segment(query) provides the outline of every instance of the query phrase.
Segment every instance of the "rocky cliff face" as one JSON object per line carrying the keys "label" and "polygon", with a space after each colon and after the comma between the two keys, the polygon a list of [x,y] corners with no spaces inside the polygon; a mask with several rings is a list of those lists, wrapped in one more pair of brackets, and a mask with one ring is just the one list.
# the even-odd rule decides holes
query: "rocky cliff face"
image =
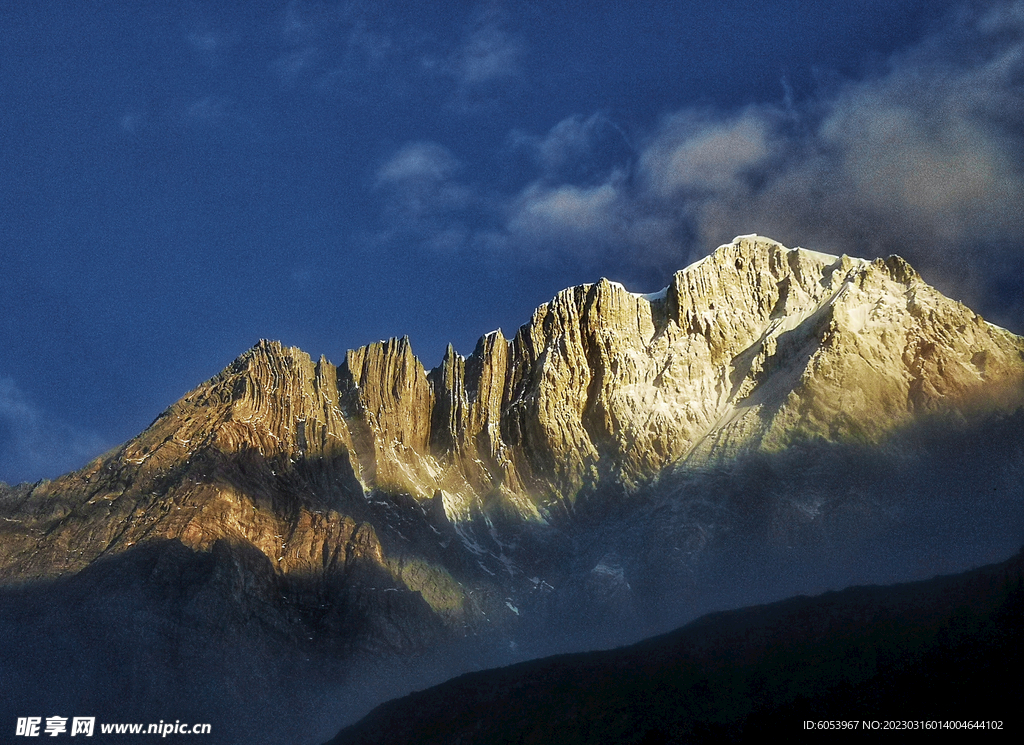
{"label": "rocky cliff face", "polygon": [[[468,359],[449,348],[439,366],[427,372],[403,338],[351,350],[340,366],[264,340],[160,415],[144,433],[81,470],[52,481],[6,489],[0,498],[0,577],[8,583],[74,575],[92,564],[171,540],[199,554],[219,552],[240,567],[240,601],[259,608],[285,598],[290,610],[272,621],[282,629],[297,621],[307,637],[344,639],[366,650],[423,651],[442,638],[496,638],[513,649],[553,618],[601,616],[622,627],[641,628],[636,592],[662,598],[664,584],[692,577],[720,535],[733,535],[751,500],[715,501],[708,494],[750,493],[761,486],[717,487],[714,474],[803,447],[880,448],[924,417],[951,417],[965,426],[987,414],[1016,411],[1024,399],[1024,341],[929,287],[900,257],[868,261],[785,247],[758,236],[745,236],[678,273],[662,292],[640,296],[606,280],[565,290],[539,308],[510,341],[497,331],[482,337]],[[779,502],[761,516],[788,542],[796,524],[819,528],[840,501],[868,523],[892,507],[853,497],[839,484],[837,494]]]}
{"label": "rocky cliff face", "polygon": [[924,412],[951,411],[964,415],[1019,406],[1024,388],[1024,341],[933,290],[899,256],[871,262],[781,246],[764,238],[746,235],[675,275],[670,287],[651,295],[637,295],[608,280],[565,290],[539,309],[509,342],[497,331],[483,337],[467,359],[449,347],[439,367],[426,372],[406,339],[392,339],[351,351],[339,367],[274,342],[262,342],[159,416],[149,429],[111,454],[52,483],[40,483],[7,508],[5,577],[56,575],[154,538],[173,538],[200,550],[225,537],[252,543],[285,572],[321,573],[354,555],[383,562],[373,527],[355,518],[372,493],[407,494],[421,507],[436,502],[449,523],[494,511],[531,522],[558,520],[580,491],[605,480],[636,487],[670,470],[702,466],[754,448],[773,452],[804,439],[877,443]]}

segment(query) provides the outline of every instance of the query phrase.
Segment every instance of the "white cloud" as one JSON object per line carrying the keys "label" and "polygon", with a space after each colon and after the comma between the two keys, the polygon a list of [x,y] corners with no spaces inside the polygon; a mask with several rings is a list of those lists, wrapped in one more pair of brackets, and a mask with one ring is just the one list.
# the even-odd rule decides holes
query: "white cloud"
{"label": "white cloud", "polygon": [[692,191],[704,192],[731,191],[741,187],[744,173],[763,165],[772,153],[771,124],[764,111],[751,108],[737,116],[720,121],[713,121],[689,111],[679,112],[664,123],[657,135],[647,146],[640,161],[640,173],[648,188],[661,199],[670,199]]}
{"label": "white cloud", "polygon": [[539,169],[541,178],[551,182],[586,182],[592,185],[608,178],[611,172],[620,171],[626,166],[631,154],[631,147],[626,134],[605,113],[599,112],[586,117],[576,115],[570,116],[557,123],[543,136],[535,136],[519,131],[513,132],[510,141],[514,149],[526,151]]}
{"label": "white cloud", "polygon": [[[899,252],[965,297],[993,263],[1003,263],[1002,252],[1020,250],[1024,227],[1019,205],[1024,203],[1024,141],[1017,126],[1024,101],[1024,29],[1019,2],[1003,4],[991,14],[961,14],[959,23],[913,50],[893,59],[885,73],[870,80],[850,83],[834,95],[798,111],[798,127],[772,107],[750,108],[678,143],[674,125],[658,130],[643,156],[654,192],[665,199],[664,185],[699,183],[705,190],[681,195],[676,203],[706,249],[737,233],[756,231],[790,242],[868,256]],[[1000,17],[996,39],[987,34],[994,14]],[[675,167],[681,147],[685,169]],[[671,157],[664,157],[666,140],[672,144]]]}
{"label": "white cloud", "polygon": [[509,30],[503,13],[494,6],[477,14],[459,45],[449,54],[439,59],[430,53],[421,57],[421,70],[440,75],[452,81],[454,86],[448,106],[464,113],[486,109],[497,100],[507,96],[510,92],[521,90],[524,73],[525,46],[520,36]]}
{"label": "white cloud", "polygon": [[520,197],[513,210],[507,225],[508,230],[521,239],[536,240],[583,240],[606,239],[614,229],[620,194],[615,185],[610,182],[595,187],[583,188],[572,185],[564,185],[553,188],[545,188],[536,184],[527,189]]}
{"label": "white cloud", "polygon": [[100,454],[109,447],[98,435],[78,429],[49,415],[33,403],[20,389],[12,378],[0,375],[0,479],[12,482],[54,477],[81,466],[90,459]]}
{"label": "white cloud", "polygon": [[[963,9],[941,32],[893,59],[880,75],[846,84],[828,96],[790,106],[756,105],[729,113],[685,108],[667,117],[639,143],[631,172],[588,188],[538,179],[513,199],[507,233],[561,240],[567,250],[578,250],[567,236],[576,225],[581,236],[607,230],[607,251],[631,250],[639,262],[654,265],[679,261],[678,241],[686,240],[691,253],[703,253],[738,234],[758,231],[789,243],[870,256],[900,252],[966,297],[988,268],[1006,265],[1006,250],[1019,253],[1024,236],[1024,129],[1024,3],[1017,1]],[[582,120],[577,117],[556,126],[543,141],[542,172],[561,157],[576,158],[586,151]]]}
{"label": "white cloud", "polygon": [[567,164],[572,164],[593,156],[593,147],[596,139],[594,131],[601,116],[596,114],[587,119],[577,115],[572,116],[558,123],[536,144],[537,158],[545,174],[554,174],[564,170]]}
{"label": "white cloud", "polygon": [[516,41],[502,30],[492,26],[473,32],[462,51],[461,57],[458,63],[459,79],[464,85],[471,86],[515,77],[520,73],[519,58],[522,52]]}
{"label": "white cloud", "polygon": [[[482,193],[459,180],[463,171],[454,155],[439,146],[406,146],[378,173],[378,183],[414,184],[419,225],[490,251],[500,246],[503,261],[518,253],[527,260],[558,252],[589,261],[627,255],[635,265],[671,270],[741,233],[759,232],[791,244],[867,256],[902,253],[930,279],[967,300],[1022,262],[1024,177],[1024,0],[969,5],[947,19],[946,27],[895,57],[879,73],[843,84],[814,99],[754,105],[731,111],[683,108],[634,138],[627,137],[606,115],[570,116],[541,136],[512,132],[513,149],[529,152],[534,174],[514,193]],[[490,44],[500,49],[497,35],[480,44],[479,70],[466,78],[486,78]],[[513,69],[514,54],[494,54],[493,69]]]}
{"label": "white cloud", "polygon": [[414,142],[406,144],[390,157],[377,172],[375,181],[378,186],[386,184],[404,184],[430,182],[435,183],[442,182],[454,175],[459,168],[459,162],[448,149],[435,142]]}
{"label": "white cloud", "polygon": [[435,142],[412,142],[403,146],[380,167],[375,175],[374,187],[383,197],[383,229],[377,240],[381,242],[406,244],[412,241],[441,250],[450,251],[462,247],[471,239],[472,230],[465,225],[465,218],[472,209],[481,210],[482,198],[468,185],[459,180],[461,165],[448,149]]}
{"label": "white cloud", "polygon": [[521,72],[520,60],[522,55],[522,48],[517,39],[502,29],[496,21],[489,20],[476,28],[471,32],[461,50],[455,63],[459,82],[465,86],[476,86],[517,77]]}

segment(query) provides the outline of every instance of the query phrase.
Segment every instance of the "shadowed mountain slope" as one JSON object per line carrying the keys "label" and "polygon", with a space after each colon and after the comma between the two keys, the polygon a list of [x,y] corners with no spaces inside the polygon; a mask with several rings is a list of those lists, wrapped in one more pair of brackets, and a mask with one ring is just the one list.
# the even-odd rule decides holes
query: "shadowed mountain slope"
{"label": "shadowed mountain slope", "polygon": [[675,632],[612,651],[559,656],[471,674],[382,705],[357,724],[343,730],[329,745],[552,743],[660,743],[760,739],[765,732],[798,734],[807,720],[879,721],[884,728],[887,720],[922,728],[927,720],[1015,729],[1014,715],[1022,695],[1020,630],[1024,617],[1024,553],[1010,560],[963,574],[889,587],[862,587],[706,616]]}
{"label": "shadowed mountain slope", "polygon": [[[561,291],[507,341],[499,331],[484,336],[466,359],[449,349],[438,367],[426,371],[403,338],[351,350],[340,365],[264,340],[162,413],[143,433],[72,474],[35,484],[0,485],[0,629],[14,641],[1,673],[14,681],[31,677],[33,647],[53,676],[23,690],[26,701],[94,700],[115,713],[129,700],[164,717],[159,702],[176,696],[189,710],[247,711],[249,743],[266,739],[296,712],[295,690],[336,691],[339,704],[323,716],[320,737],[383,699],[460,672],[563,651],[610,647],[664,631],[705,612],[863,582],[889,582],[960,570],[1009,555],[1024,538],[1024,341],[934,290],[899,257],[869,261],[785,247],[764,238],[745,235],[678,273],[662,292],[640,295],[606,280]],[[201,676],[201,669],[225,682],[203,699]],[[261,704],[243,694],[246,679],[263,682]],[[154,652],[125,659],[137,635]],[[240,650],[232,659],[210,654],[228,640]],[[122,682],[161,679],[169,682],[122,690]],[[312,660],[300,674],[289,660]]]}

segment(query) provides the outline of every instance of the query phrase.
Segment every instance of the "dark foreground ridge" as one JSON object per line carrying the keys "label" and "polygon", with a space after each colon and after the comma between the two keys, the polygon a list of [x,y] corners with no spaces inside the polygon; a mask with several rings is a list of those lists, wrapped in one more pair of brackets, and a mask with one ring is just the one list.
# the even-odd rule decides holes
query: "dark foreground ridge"
{"label": "dark foreground ridge", "polygon": [[807,721],[846,720],[863,729],[866,722],[879,722],[878,726],[924,728],[923,721],[1001,723],[1002,729],[1012,729],[1022,693],[1020,631],[1024,613],[1024,550],[1008,561],[961,574],[887,587],[856,587],[811,598],[800,596],[773,604],[708,615],[676,631],[616,650],[558,656],[471,674],[382,705],[360,722],[342,731],[329,745],[472,743],[679,743],[700,740],[743,740],[769,732],[798,736]]}

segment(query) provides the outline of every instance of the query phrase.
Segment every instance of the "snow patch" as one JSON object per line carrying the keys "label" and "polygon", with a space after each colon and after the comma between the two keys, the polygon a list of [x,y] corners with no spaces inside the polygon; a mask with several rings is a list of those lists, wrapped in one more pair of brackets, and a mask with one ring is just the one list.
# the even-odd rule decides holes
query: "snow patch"
{"label": "snow patch", "polygon": [[469,552],[477,556],[485,556],[489,552],[478,542],[475,539],[470,528],[464,524],[456,522],[453,525],[462,543]]}
{"label": "snow patch", "polygon": [[668,285],[662,289],[654,293],[644,294],[633,293],[635,297],[638,297],[646,300],[649,302],[666,299],[669,287]]}
{"label": "snow patch", "polygon": [[681,272],[689,272],[696,269],[706,262],[711,258],[711,253],[694,262],[685,267]]}
{"label": "snow patch", "polygon": [[840,260],[839,256],[800,247],[791,250],[815,259],[827,265],[832,264]]}
{"label": "snow patch", "polygon": [[480,561],[476,562],[480,568],[488,574],[495,577],[495,573],[489,569]]}

